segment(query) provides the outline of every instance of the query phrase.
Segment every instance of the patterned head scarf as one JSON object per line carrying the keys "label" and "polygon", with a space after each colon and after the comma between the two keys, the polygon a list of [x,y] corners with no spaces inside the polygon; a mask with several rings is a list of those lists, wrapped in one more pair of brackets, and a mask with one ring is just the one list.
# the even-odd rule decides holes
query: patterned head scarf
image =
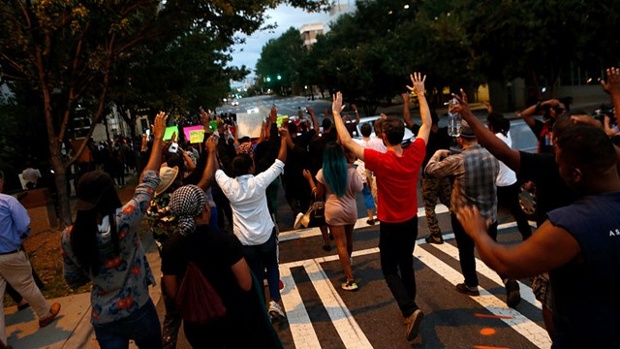
{"label": "patterned head scarf", "polygon": [[201,188],[195,185],[187,185],[177,189],[171,194],[169,207],[172,214],[177,217],[178,223],[178,231],[183,235],[187,235],[193,232],[196,228],[194,218],[202,213],[207,202],[207,195]]}

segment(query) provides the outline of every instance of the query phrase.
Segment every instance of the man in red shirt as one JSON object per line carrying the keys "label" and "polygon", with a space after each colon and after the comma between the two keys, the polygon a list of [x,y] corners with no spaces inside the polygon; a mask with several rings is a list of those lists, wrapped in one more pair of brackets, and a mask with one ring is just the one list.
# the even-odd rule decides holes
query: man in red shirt
{"label": "man in red shirt", "polygon": [[367,168],[375,173],[379,204],[377,214],[380,224],[380,240],[379,244],[382,272],[405,320],[407,340],[413,340],[418,334],[423,314],[415,303],[416,287],[412,256],[418,234],[417,221],[417,193],[416,184],[426,151],[426,146],[431,126],[431,116],[424,93],[424,78],[419,72],[410,75],[413,86],[406,86],[410,90],[416,92],[419,98],[422,125],[418,135],[409,147],[405,148],[401,146],[405,126],[402,120],[392,117],[386,118],[383,124],[382,131],[377,137],[381,137],[387,148],[387,153],[381,153],[369,148],[364,148],[353,140],[348,132],[340,114],[342,110],[342,95],[339,91],[333,98],[332,110],[338,135],[343,145],[365,162]]}

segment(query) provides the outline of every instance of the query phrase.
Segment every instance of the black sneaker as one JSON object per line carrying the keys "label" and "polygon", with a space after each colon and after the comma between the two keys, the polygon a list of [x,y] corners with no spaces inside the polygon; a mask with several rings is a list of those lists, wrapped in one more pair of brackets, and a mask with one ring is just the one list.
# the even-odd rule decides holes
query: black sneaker
{"label": "black sneaker", "polygon": [[420,325],[424,316],[423,312],[419,309],[416,309],[410,316],[405,319],[406,331],[406,337],[408,341],[411,341],[417,337],[419,333]]}
{"label": "black sneaker", "polygon": [[508,280],[505,284],[505,286],[507,294],[506,303],[509,307],[514,308],[519,304],[521,299],[520,295],[519,286],[516,280]]}
{"label": "black sneaker", "polygon": [[430,244],[443,244],[444,242],[444,241],[441,235],[437,236],[436,236],[432,234],[425,238],[425,241]]}
{"label": "black sneaker", "polygon": [[472,296],[478,296],[480,295],[479,291],[477,287],[472,287],[468,286],[464,283],[461,283],[456,285],[456,290],[460,293]]}

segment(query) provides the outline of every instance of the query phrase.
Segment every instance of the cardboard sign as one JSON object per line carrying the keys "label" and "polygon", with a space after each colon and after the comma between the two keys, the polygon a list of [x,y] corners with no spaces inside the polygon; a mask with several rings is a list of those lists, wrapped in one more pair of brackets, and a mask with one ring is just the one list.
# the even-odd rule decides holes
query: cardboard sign
{"label": "cardboard sign", "polygon": [[252,138],[256,138],[260,137],[262,124],[264,120],[263,114],[259,113],[237,113],[237,130],[239,138],[246,136]]}
{"label": "cardboard sign", "polygon": [[[166,141],[171,139],[173,134],[179,131],[177,126],[167,126],[165,132],[163,139],[165,141]],[[175,140],[178,140],[178,136],[177,139]]]}

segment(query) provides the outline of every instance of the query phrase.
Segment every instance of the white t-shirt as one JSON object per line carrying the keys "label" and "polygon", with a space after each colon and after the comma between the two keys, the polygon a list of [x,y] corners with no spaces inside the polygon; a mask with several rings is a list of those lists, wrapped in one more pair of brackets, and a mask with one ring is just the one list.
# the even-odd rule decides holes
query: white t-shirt
{"label": "white t-shirt", "polygon": [[[516,173],[507,166],[503,162],[499,161],[499,172],[496,179],[496,187],[503,187],[508,186],[514,184],[517,180]],[[506,137],[500,131],[495,135],[511,148],[512,148],[512,142],[509,131]]]}
{"label": "white t-shirt", "polygon": [[270,168],[256,176],[249,174],[244,175],[233,178],[228,177],[220,168],[215,172],[215,179],[223,192],[229,200],[233,213],[233,231],[242,244],[242,245],[251,246],[263,244],[270,238],[274,225],[268,210],[266,195],[266,189],[276,177],[282,173],[284,168],[284,163],[276,158],[274,163]]}

